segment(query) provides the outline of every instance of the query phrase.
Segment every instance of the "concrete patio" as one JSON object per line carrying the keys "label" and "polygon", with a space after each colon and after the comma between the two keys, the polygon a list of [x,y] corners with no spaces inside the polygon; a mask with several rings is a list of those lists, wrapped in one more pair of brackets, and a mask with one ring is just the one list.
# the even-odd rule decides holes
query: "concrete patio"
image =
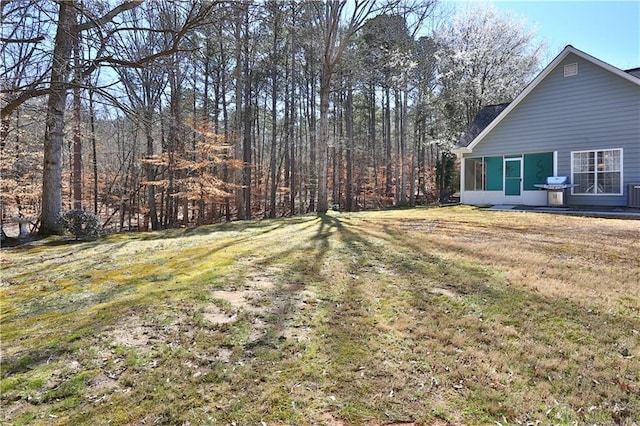
{"label": "concrete patio", "polygon": [[557,207],[541,206],[511,205],[494,205],[486,208],[487,210],[504,211],[508,210],[513,211],[522,211],[542,213],[562,214],[569,215],[591,217],[631,219],[640,220],[640,208],[622,207],[585,206],[561,206]]}

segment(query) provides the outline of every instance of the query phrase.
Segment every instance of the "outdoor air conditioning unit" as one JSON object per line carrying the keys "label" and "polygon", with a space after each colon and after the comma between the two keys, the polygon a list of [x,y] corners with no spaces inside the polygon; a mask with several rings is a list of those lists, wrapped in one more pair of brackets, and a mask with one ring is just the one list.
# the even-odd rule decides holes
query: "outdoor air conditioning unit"
{"label": "outdoor air conditioning unit", "polygon": [[640,208],[640,183],[637,183],[633,184],[629,184],[628,187],[628,207]]}

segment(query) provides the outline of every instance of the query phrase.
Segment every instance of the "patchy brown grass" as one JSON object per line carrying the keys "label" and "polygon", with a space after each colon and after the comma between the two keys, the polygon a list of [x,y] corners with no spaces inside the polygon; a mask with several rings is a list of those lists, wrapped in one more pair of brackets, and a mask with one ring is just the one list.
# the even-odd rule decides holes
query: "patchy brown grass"
{"label": "patchy brown grass", "polygon": [[640,416],[640,221],[586,218],[517,212],[494,212],[458,207],[312,216],[274,221],[251,222],[136,235],[115,235],[97,243],[68,244],[56,240],[3,251],[0,311],[2,369],[0,385],[3,424],[290,424],[361,425],[534,424],[637,424]]}

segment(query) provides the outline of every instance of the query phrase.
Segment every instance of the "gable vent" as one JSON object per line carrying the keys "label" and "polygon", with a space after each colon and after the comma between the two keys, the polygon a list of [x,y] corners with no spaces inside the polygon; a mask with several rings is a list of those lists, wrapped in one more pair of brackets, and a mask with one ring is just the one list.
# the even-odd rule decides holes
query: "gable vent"
{"label": "gable vent", "polygon": [[577,75],[578,73],[578,64],[576,63],[571,63],[573,64],[568,64],[564,66],[564,77],[568,77]]}

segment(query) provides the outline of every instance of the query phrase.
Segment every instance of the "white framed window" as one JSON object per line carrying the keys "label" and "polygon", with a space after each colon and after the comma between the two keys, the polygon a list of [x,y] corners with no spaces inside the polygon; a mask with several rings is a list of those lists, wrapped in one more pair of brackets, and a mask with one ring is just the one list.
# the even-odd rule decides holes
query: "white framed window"
{"label": "white framed window", "polygon": [[581,195],[622,195],[623,187],[622,165],[623,163],[623,149],[610,149],[608,150],[580,151],[571,153],[572,183],[577,186],[572,187],[572,194]]}

